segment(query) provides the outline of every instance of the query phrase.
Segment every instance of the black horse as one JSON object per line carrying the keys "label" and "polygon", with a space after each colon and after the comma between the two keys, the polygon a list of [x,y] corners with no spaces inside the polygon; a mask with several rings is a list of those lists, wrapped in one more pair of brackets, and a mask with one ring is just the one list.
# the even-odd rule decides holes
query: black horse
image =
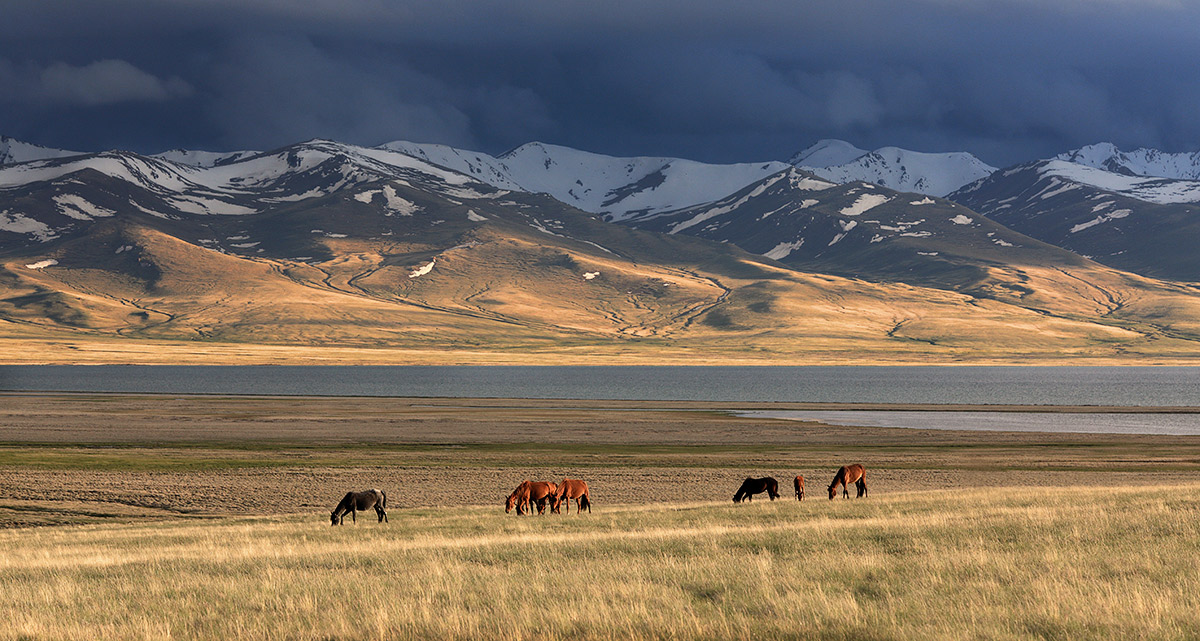
{"label": "black horse", "polygon": [[352,522],[356,522],[356,512],[374,508],[377,514],[379,522],[387,522],[386,505],[386,494],[377,488],[360,492],[348,492],[331,513],[331,525],[341,525],[346,513],[350,513],[352,517]]}
{"label": "black horse", "polygon": [[739,503],[744,500],[751,501],[752,495],[767,492],[769,497],[772,501],[780,497],[777,480],[771,477],[755,478],[747,477],[742,484],[733,498],[733,502]]}

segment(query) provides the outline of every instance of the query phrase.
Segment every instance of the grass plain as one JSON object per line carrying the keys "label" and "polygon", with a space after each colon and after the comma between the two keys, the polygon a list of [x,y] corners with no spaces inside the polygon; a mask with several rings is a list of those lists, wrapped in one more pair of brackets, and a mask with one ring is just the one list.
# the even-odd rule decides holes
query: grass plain
{"label": "grass plain", "polygon": [[[1193,563],[1200,548],[1200,438],[1117,435],[1000,433],[849,428],[729,416],[721,405],[444,399],[357,399],[57,394],[10,394],[0,401],[0,573],[0,639],[763,639],[947,639],[1192,638],[1200,625],[1200,580]],[[587,478],[596,504],[592,515],[521,517],[502,513],[501,500],[521,478]],[[373,486],[388,490],[390,523],[329,528],[327,512],[345,490]],[[866,463],[871,492],[867,500],[826,501],[824,488],[838,464]],[[768,474],[782,480],[783,501],[733,505],[729,499],[743,476]],[[805,503],[792,499],[789,478],[799,472],[809,480]]]}

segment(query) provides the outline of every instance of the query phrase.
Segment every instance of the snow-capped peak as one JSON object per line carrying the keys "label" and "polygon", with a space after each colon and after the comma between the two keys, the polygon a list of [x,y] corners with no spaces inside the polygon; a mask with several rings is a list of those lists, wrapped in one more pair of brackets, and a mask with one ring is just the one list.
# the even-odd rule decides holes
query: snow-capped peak
{"label": "snow-capped peak", "polygon": [[614,157],[541,142],[527,143],[497,157],[445,146],[397,141],[379,147],[401,152],[468,175],[498,188],[548,194],[558,200],[588,212],[604,215],[613,220],[621,220],[640,213],[666,211],[714,201],[787,167],[785,163],[771,162],[718,165],[667,157]]}
{"label": "snow-capped peak", "polygon": [[[853,147],[839,141],[823,141],[794,157],[800,159],[798,166],[826,179],[842,183],[861,181],[876,184],[900,191],[914,192],[935,196],[944,196],[968,184],[993,173],[996,169],[967,152],[928,153],[911,151],[895,147],[884,147],[871,152],[865,152],[845,163],[828,165],[806,164],[814,159],[819,163],[829,159],[838,160],[838,154],[849,155]],[[829,143],[818,149],[824,143]]]}
{"label": "snow-capped peak", "polygon": [[813,145],[793,155],[788,162],[793,165],[807,167],[828,167],[848,163],[868,153],[868,152],[844,141],[833,139],[822,139]]}
{"label": "snow-capped peak", "polygon": [[20,163],[33,161],[59,158],[82,155],[82,152],[64,150],[45,147],[21,141],[5,136],[0,136],[0,165]]}
{"label": "snow-capped peak", "polygon": [[1167,153],[1154,149],[1141,148],[1128,152],[1123,152],[1111,143],[1103,142],[1090,145],[1058,155],[1054,160],[1064,160],[1094,168],[1127,175],[1192,180],[1200,179],[1200,152],[1182,153]]}

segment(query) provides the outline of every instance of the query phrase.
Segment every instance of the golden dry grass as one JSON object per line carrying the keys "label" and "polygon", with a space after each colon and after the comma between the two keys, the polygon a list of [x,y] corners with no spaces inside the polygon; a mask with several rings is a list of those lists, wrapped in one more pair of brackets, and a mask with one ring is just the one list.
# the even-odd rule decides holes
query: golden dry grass
{"label": "golden dry grass", "polygon": [[[1200,362],[1200,297],[1193,286],[1138,277],[1090,263],[1065,269],[1025,265],[999,268],[969,294],[935,288],[795,271],[743,255],[634,262],[594,249],[558,250],[526,237],[488,236],[437,253],[437,270],[410,280],[413,257],[382,241],[340,242],[335,258],[316,264],[230,256],[208,251],[151,229],[129,229],[130,238],[163,274],[152,287],[122,272],[88,268],[27,269],[23,257],[0,265],[0,363],[335,364],[703,364],[1158,363]],[[603,276],[585,281],[580,274],[592,270]]]}
{"label": "golden dry grass", "polygon": [[499,509],[392,510],[390,526],[367,522],[338,529],[307,516],[0,531],[0,639],[796,639],[944,639],[1193,638],[1200,621],[1200,580],[1194,561],[1200,541],[1200,484],[1158,488],[1016,488],[883,494],[865,500],[610,506],[581,517],[507,517]]}

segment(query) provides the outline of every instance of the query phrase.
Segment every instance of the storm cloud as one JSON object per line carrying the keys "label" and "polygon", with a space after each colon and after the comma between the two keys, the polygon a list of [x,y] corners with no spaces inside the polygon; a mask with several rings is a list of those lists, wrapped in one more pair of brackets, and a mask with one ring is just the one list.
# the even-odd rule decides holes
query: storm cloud
{"label": "storm cloud", "polygon": [[370,145],[398,139],[443,143],[496,153],[534,139],[612,154],[674,155],[720,162],[781,159],[821,138],[843,138],[861,147],[896,145],[923,151],[968,150],[999,166],[1101,141],[1179,151],[1200,149],[1200,29],[1197,3],[1125,0],[820,2],[750,0],[743,3],[615,0],[601,3],[454,1],[447,2],[230,0],[17,2],[0,25],[0,133],[46,145],[80,149],[127,148],[150,152],[176,147],[217,149],[269,148],[317,136]]}

